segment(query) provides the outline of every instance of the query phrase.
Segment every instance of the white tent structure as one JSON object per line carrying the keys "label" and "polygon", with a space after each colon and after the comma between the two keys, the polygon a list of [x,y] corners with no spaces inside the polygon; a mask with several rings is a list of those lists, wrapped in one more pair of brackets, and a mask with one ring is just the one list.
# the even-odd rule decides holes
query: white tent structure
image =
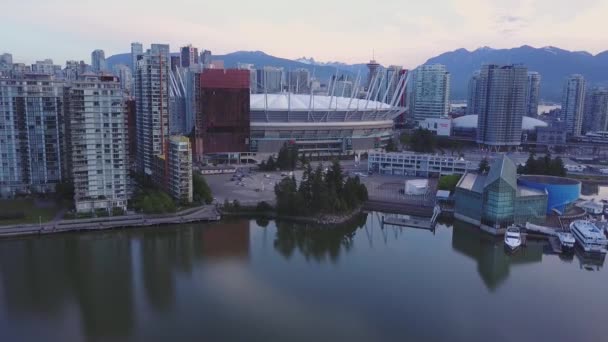
{"label": "white tent structure", "polygon": [[405,194],[408,195],[423,195],[427,193],[428,189],[428,180],[426,179],[416,179],[412,180],[407,180],[405,183]]}

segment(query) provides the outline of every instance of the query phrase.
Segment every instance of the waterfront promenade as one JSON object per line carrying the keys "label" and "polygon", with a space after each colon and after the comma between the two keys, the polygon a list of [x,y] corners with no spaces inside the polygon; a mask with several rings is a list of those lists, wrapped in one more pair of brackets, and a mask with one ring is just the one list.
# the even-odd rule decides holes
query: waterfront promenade
{"label": "waterfront promenade", "polygon": [[176,213],[163,215],[143,215],[139,214],[88,219],[83,219],[63,220],[37,224],[27,224],[0,226],[0,238],[32,235],[36,235],[60,233],[80,231],[90,231],[112,229],[145,227],[165,225],[198,222],[219,221],[221,217],[220,213],[214,205],[208,205],[199,207],[187,209]]}

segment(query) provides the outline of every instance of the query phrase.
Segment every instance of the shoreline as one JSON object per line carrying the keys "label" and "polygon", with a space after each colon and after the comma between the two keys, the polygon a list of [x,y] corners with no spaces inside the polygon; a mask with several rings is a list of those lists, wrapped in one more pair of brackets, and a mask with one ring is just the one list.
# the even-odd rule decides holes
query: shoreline
{"label": "shoreline", "polygon": [[344,215],[323,215],[316,217],[292,216],[280,215],[274,211],[259,212],[254,209],[245,208],[245,210],[233,211],[221,211],[222,216],[231,217],[267,218],[265,219],[280,220],[300,223],[315,224],[324,227],[329,227],[344,224],[350,222],[363,212],[363,206],[361,206],[356,209]]}
{"label": "shoreline", "polygon": [[106,230],[140,228],[177,224],[201,222],[216,222],[221,220],[221,215],[215,206],[211,205],[207,205],[196,208],[190,208],[177,213],[162,215],[149,215],[139,214],[99,218],[62,220],[54,222],[49,222],[38,224],[24,224],[0,226],[0,239],[57,234],[75,232],[97,231]]}

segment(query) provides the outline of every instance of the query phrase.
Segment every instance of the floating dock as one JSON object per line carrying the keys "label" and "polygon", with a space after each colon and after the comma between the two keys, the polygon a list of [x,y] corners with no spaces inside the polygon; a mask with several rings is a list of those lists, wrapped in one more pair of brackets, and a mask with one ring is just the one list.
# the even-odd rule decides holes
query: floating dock
{"label": "floating dock", "polygon": [[414,218],[407,216],[396,217],[394,216],[382,216],[382,220],[381,222],[383,226],[386,225],[415,228],[422,229],[430,230],[434,230],[434,225],[431,220],[420,218]]}

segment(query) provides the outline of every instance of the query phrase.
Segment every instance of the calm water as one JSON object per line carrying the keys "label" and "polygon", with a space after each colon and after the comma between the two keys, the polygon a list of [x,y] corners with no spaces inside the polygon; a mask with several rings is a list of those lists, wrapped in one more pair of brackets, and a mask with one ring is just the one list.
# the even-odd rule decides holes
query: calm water
{"label": "calm water", "polygon": [[565,259],[545,253],[544,243],[533,242],[514,256],[505,255],[502,243],[465,226],[440,225],[435,233],[412,229],[380,228],[376,214],[370,214],[355,226],[330,231],[308,230],[292,225],[244,220],[211,225],[197,225],[148,230],[70,235],[0,242],[0,341],[155,341],[159,340],[340,341],[424,340],[449,341],[605,341],[608,306],[608,275],[601,260],[585,259],[576,255]]}

